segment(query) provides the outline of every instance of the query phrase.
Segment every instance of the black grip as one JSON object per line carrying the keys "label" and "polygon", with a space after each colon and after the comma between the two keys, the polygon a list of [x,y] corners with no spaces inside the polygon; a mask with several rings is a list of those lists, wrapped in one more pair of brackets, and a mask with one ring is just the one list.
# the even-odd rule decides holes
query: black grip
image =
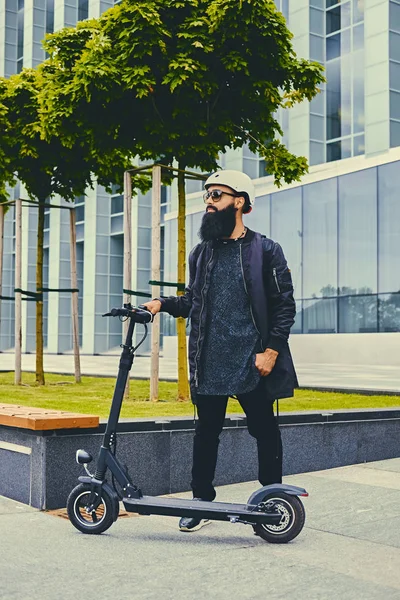
{"label": "black grip", "polygon": [[148,323],[153,321],[154,317],[154,316],[151,312],[144,308],[138,307],[140,308],[133,309],[135,313],[133,317],[136,322],[139,323]]}
{"label": "black grip", "polygon": [[106,317],[110,316],[114,317],[118,316],[129,317],[133,319],[136,323],[140,323],[142,324],[152,322],[154,317],[153,314],[144,308],[128,308],[123,307],[119,308],[112,308],[109,313],[106,313],[101,316]]}

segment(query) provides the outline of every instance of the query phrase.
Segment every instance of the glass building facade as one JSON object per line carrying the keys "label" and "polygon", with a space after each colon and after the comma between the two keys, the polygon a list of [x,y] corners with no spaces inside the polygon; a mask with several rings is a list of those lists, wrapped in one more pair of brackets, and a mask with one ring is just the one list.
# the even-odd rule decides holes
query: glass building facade
{"label": "glass building facade", "polygon": [[[296,321],[291,333],[348,333],[399,332],[400,326],[400,160],[378,166],[328,178],[257,197],[253,212],[244,218],[245,225],[281,243],[292,274],[297,308]],[[165,268],[169,276],[173,278],[176,268],[176,219],[166,222],[166,242],[170,250]],[[187,242],[188,250],[198,242],[197,234],[203,211],[187,216]],[[173,324],[166,324],[166,334],[173,332]]]}
{"label": "glass building facade", "polygon": [[[325,66],[327,80],[315,98],[288,111],[279,110],[277,116],[283,130],[283,142],[293,154],[307,156],[311,169],[300,184],[276,188],[265,172],[265,163],[246,146],[219,156],[219,167],[242,170],[255,180],[257,199],[254,211],[244,219],[247,225],[281,243],[293,275],[297,312],[293,334],[378,334],[400,332],[400,0],[275,0],[293,34],[293,46],[298,56],[318,61]],[[118,349],[121,339],[121,323],[100,317],[109,307],[122,302],[123,274],[123,196],[116,187],[110,195],[97,184],[82,197],[76,198],[77,236],[77,263],[80,337],[83,353],[92,354]],[[45,34],[101,14],[121,0],[5,0],[0,3],[0,75],[8,77],[26,67],[35,67],[46,58],[41,44]],[[68,288],[70,284],[68,211],[52,209],[46,213],[44,265],[45,288]],[[132,289],[145,294],[151,292],[151,196],[139,194],[132,199]],[[71,306],[69,293],[48,293],[44,300],[45,343],[48,352],[68,352],[72,349]],[[176,184],[162,191],[161,222],[161,281],[176,282],[177,264]],[[37,211],[34,207],[23,210],[23,288],[34,291]],[[195,244],[204,208],[201,197],[202,182],[187,180],[187,255]],[[15,255],[14,208],[6,216],[4,239],[3,296],[13,296]],[[11,349],[14,343],[14,304],[5,300],[1,305],[0,350]],[[35,350],[35,302],[23,302],[23,351]],[[174,336],[176,321],[163,314],[162,332],[167,336]],[[12,197],[26,197],[22,184],[10,192]],[[166,295],[174,291],[167,286],[161,291]],[[61,197],[51,202],[65,204]]]}

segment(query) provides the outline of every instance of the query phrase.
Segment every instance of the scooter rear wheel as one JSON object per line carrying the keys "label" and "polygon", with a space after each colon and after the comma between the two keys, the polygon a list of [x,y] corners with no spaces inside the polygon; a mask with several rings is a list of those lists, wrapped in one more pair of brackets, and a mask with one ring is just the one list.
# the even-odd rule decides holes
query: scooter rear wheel
{"label": "scooter rear wheel", "polygon": [[265,524],[259,524],[253,525],[254,532],[263,539],[270,543],[282,544],[293,540],[301,531],[305,522],[305,512],[304,507],[300,499],[296,496],[290,495],[282,492],[267,495],[258,506],[260,512],[278,512],[282,515],[279,525]]}
{"label": "scooter rear wheel", "polygon": [[96,499],[94,504],[92,510],[88,510],[89,500],[91,493],[90,485],[83,483],[75,487],[71,492],[67,500],[67,510],[69,519],[74,527],[83,533],[92,534],[100,534],[107,530],[114,522],[113,515],[113,502],[106,490],[102,489],[100,498],[98,493],[96,493]]}

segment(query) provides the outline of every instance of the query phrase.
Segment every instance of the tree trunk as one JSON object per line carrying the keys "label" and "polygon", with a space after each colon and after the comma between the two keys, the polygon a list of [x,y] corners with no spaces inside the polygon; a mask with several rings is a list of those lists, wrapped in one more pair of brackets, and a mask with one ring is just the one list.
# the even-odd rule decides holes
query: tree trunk
{"label": "tree trunk", "polygon": [[[21,365],[22,343],[22,311],[21,292],[15,292],[15,376],[14,380],[16,386],[21,384]],[[22,279],[21,275],[22,255],[22,237],[21,233],[22,209],[22,203],[19,197],[15,202],[15,278],[14,287],[17,289],[21,289]]]}
{"label": "tree trunk", "polygon": [[[151,245],[152,249],[151,266],[151,279],[154,281],[160,281],[160,271],[161,267],[160,262],[160,213],[161,191],[161,167],[157,165],[152,167],[152,240]],[[160,336],[160,315],[156,315],[153,321],[151,332],[151,359],[150,382],[150,400],[156,403],[159,399],[159,358]],[[151,292],[152,298],[160,296],[160,286],[156,285],[152,285]]]}
{"label": "tree trunk", "polygon": [[[186,165],[179,163],[178,182],[178,263],[177,267],[178,271],[178,283],[184,283],[186,271],[186,245],[185,222],[186,213],[185,196],[185,177],[184,170]],[[178,401],[187,401],[189,398],[189,391],[187,361],[186,332],[186,323],[185,319],[180,317],[177,321],[178,351]],[[184,291],[177,291],[178,295],[183,295]]]}
{"label": "tree trunk", "polygon": [[[124,239],[123,237],[124,247],[123,288],[131,290],[132,288],[132,183],[130,171],[124,171],[124,206],[123,223]],[[129,400],[130,390],[130,375],[128,375],[124,392],[124,398]],[[123,324],[123,343],[124,345],[128,331],[129,325],[129,319],[126,319]],[[123,299],[123,303],[131,303],[131,294],[124,294]]]}
{"label": "tree trunk", "polygon": [[[79,352],[79,329],[78,306],[78,292],[72,292],[71,297],[72,326],[73,340],[74,363],[75,383],[81,383],[80,353]],[[71,289],[78,289],[77,278],[76,244],[76,217],[75,208],[71,208],[70,213],[70,257],[71,279]]]}
{"label": "tree trunk", "polygon": [[40,299],[37,299],[36,306],[36,383],[44,386],[45,382],[43,364],[43,291],[38,292],[43,286],[43,255],[44,233],[44,226],[45,208],[44,201],[39,201],[38,210],[37,252],[36,279],[36,292],[41,294]]}
{"label": "tree trunk", "polygon": [[0,330],[1,328],[1,307],[2,283],[3,263],[4,241],[4,224],[5,212],[5,208],[0,202]]}

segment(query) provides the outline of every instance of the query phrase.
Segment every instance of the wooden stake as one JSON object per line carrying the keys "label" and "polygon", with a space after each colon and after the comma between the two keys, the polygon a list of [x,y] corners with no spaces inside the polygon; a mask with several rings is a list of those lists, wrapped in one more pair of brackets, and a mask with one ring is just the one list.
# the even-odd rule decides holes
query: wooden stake
{"label": "wooden stake", "polygon": [[[161,166],[154,165],[152,171],[152,244],[151,279],[154,281],[160,281],[160,258],[161,254],[160,229],[161,180]],[[152,325],[151,336],[151,362],[150,385],[150,400],[154,402],[159,401],[159,358],[160,336],[160,316],[156,315]],[[160,296],[160,286],[152,286],[151,290],[152,298]]]}
{"label": "wooden stake", "polygon": [[[21,292],[15,292],[15,381],[16,386],[21,384],[21,362],[22,340],[22,311]],[[22,206],[21,199],[16,199],[15,204],[15,288],[21,289],[22,277],[22,264],[21,260],[22,244],[21,226],[22,216]]]}
{"label": "wooden stake", "polygon": [[[185,176],[184,165],[179,163],[180,172],[178,174],[178,262],[177,266],[178,278],[178,283],[184,283],[186,275],[186,209],[185,186]],[[188,379],[187,356],[186,331],[186,320],[180,316],[177,321],[178,355],[178,401],[188,401],[190,396]],[[183,295],[184,291],[178,291],[176,295]]]}
{"label": "wooden stake", "polygon": [[[81,380],[80,355],[79,350],[79,331],[78,308],[78,292],[72,292],[71,302],[72,318],[73,345],[74,357],[74,362],[75,382],[80,384]],[[71,289],[78,289],[77,274],[76,243],[76,218],[75,207],[69,211],[70,213],[70,257],[71,279]]]}
{"label": "wooden stake", "polygon": [[0,332],[1,330],[1,306],[2,284],[3,264],[4,244],[4,224],[5,212],[5,208],[0,202]]}
{"label": "wooden stake", "polygon": [[[124,172],[124,214],[123,218],[124,238],[124,274],[123,272],[124,289],[132,290],[132,186],[131,175],[129,171]],[[123,329],[124,343],[127,335],[129,323],[127,319],[124,323]],[[124,397],[129,399],[129,387],[130,381],[128,376],[125,389]],[[124,303],[128,303],[131,302],[131,296],[128,294],[124,294]]]}

